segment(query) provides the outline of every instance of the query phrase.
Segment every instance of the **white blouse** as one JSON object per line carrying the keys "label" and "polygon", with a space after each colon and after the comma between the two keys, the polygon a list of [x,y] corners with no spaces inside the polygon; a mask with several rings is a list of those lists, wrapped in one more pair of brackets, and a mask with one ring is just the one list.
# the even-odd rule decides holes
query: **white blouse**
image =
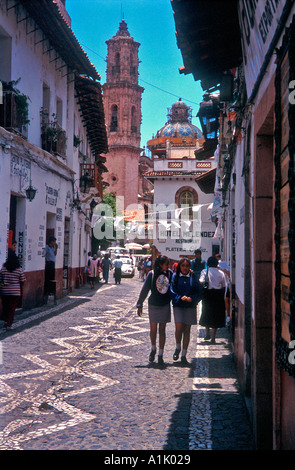
{"label": "white blouse", "polygon": [[[226,288],[226,278],[224,273],[217,268],[209,267],[211,268],[208,268],[209,285],[209,289],[219,289]],[[204,283],[207,270],[207,269],[205,269],[201,271],[200,280],[199,278],[200,283]]]}

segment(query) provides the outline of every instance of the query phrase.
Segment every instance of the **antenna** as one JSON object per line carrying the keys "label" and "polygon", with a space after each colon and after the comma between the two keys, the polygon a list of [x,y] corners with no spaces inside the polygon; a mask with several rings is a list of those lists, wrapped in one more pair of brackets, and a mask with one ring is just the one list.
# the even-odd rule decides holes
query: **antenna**
{"label": "antenna", "polygon": [[121,21],[125,20],[124,19],[124,14],[123,5],[123,1],[121,0]]}

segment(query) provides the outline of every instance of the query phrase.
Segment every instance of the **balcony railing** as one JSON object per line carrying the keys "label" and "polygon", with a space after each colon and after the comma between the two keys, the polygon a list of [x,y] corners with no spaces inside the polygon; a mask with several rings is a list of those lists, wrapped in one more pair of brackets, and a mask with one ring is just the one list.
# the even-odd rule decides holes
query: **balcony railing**
{"label": "balcony railing", "polygon": [[95,164],[93,163],[84,163],[80,164],[80,191],[84,193],[88,192],[89,191],[91,187],[95,187],[96,186],[95,181]]}
{"label": "balcony railing", "polygon": [[51,121],[47,120],[48,114],[41,110],[41,131],[42,149],[47,151],[53,154],[57,154],[64,158],[66,157],[66,139],[67,141],[66,133],[57,122],[53,114],[54,119]]}
{"label": "balcony railing", "polygon": [[29,123],[28,117],[28,104],[26,96],[16,92],[13,90],[3,90],[3,103],[0,107],[0,126],[10,131],[15,132],[22,135],[22,137],[26,137],[27,129],[26,125]]}

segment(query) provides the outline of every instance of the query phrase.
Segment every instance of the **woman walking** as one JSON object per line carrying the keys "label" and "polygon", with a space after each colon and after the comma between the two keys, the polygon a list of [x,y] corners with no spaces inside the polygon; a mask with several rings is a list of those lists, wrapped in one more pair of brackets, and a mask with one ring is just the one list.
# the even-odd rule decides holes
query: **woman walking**
{"label": "woman walking", "polygon": [[116,285],[121,283],[122,271],[122,260],[121,260],[119,255],[118,255],[113,263],[114,267],[114,273],[115,283]]}
{"label": "woman walking", "polygon": [[172,273],[169,269],[169,259],[165,256],[159,255],[155,261],[154,270],[150,271],[141,290],[137,304],[137,310],[138,316],[142,317],[142,310],[143,304],[150,290],[151,293],[148,299],[148,308],[150,324],[150,331],[151,351],[149,357],[149,362],[153,362],[156,354],[156,348],[157,330],[159,330],[159,341],[158,362],[159,366],[164,364],[163,358],[163,354],[166,338],[166,324],[171,321],[170,297],[169,290]]}
{"label": "woman walking", "polygon": [[111,265],[112,267],[112,262],[110,258],[109,260],[109,255],[106,253],[103,258],[101,262],[102,269],[103,271],[103,278],[106,284],[107,283],[108,283],[109,276],[109,272]]}
{"label": "woman walking", "polygon": [[99,270],[99,260],[97,257],[97,255],[94,255],[89,261],[89,265],[88,272],[89,280],[91,288],[92,289],[94,289],[95,285],[96,277],[98,276]]}
{"label": "woman walking", "polygon": [[206,328],[206,333],[205,340],[210,340],[210,327],[212,330],[211,344],[215,344],[216,333],[217,329],[225,326],[225,300],[226,278],[224,273],[218,269],[218,260],[214,257],[209,257],[207,263],[207,270],[202,271],[199,279],[200,283],[204,285],[207,277],[208,281],[208,289],[203,289],[202,300],[202,312],[199,323]]}
{"label": "woman walking", "polygon": [[13,251],[9,250],[7,259],[0,272],[0,293],[2,301],[2,305],[3,309],[1,319],[5,322],[4,326],[7,331],[11,329],[14,318],[15,310],[19,306],[23,292],[23,287],[25,280],[23,269],[20,266],[17,256]]}
{"label": "woman walking", "polygon": [[196,276],[190,269],[190,261],[186,258],[182,258],[177,265],[176,271],[173,275],[170,287],[170,293],[172,300],[175,325],[175,333],[176,347],[173,358],[176,361],[179,357],[181,351],[181,362],[184,366],[189,364],[186,358],[186,356],[190,340],[191,325],[197,325],[197,318],[196,307],[201,298],[201,288]]}

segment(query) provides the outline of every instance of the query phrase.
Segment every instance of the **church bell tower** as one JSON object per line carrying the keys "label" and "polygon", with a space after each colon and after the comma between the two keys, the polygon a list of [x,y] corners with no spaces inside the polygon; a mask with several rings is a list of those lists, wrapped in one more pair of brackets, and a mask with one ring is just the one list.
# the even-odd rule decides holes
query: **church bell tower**
{"label": "church bell tower", "polygon": [[103,86],[103,97],[108,139],[109,152],[106,156],[106,164],[108,171],[103,177],[109,185],[109,191],[113,192],[118,196],[124,196],[124,208],[131,204],[137,204],[139,187],[139,162],[141,151],[140,145],[141,135],[140,131],[141,121],[141,103],[143,88],[138,85],[138,51],[140,44],[131,37],[124,19],[120,24],[117,33],[110,39],[106,41],[108,48],[107,61],[106,82]]}

